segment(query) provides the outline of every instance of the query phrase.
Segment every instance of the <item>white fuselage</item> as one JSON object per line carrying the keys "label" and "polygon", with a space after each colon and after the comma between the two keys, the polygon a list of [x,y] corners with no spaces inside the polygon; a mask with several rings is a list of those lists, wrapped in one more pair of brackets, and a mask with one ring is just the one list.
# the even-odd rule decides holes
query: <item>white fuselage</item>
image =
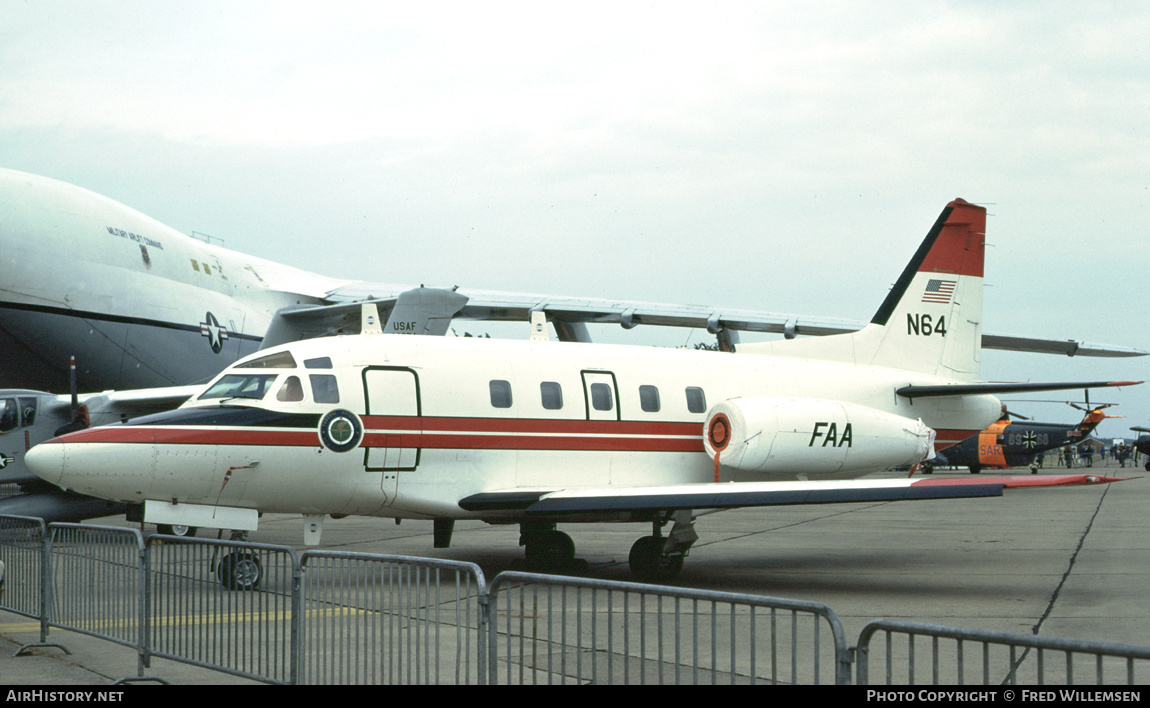
{"label": "white fuselage", "polygon": [[[129,502],[158,501],[314,514],[353,514],[417,518],[492,518],[484,513],[463,511],[458,502],[469,495],[495,491],[649,486],[715,482],[716,468],[703,446],[703,422],[713,405],[734,398],[784,398],[845,401],[911,422],[919,419],[939,433],[939,443],[980,430],[998,415],[1000,404],[992,395],[909,401],[894,392],[909,383],[941,383],[937,377],[899,370],[801,358],[611,345],[378,335],[360,335],[304,341],[267,350],[226,370],[221,377],[267,375],[260,399],[194,397],[177,411],[72,434],[38,447],[35,471],[47,480],[76,491]],[[803,478],[842,479],[874,471],[816,465],[756,474],[722,466],[718,482]],[[790,432],[816,463],[820,454],[833,455],[848,441],[826,438],[833,422],[841,437],[846,421],[810,419]],[[249,362],[290,351],[292,368],[252,368]],[[293,376],[303,385],[297,401],[276,400]],[[866,429],[856,429],[849,443],[857,447],[873,442]],[[338,402],[333,402],[330,376],[338,386]],[[336,451],[345,440],[353,443],[347,451]]]}
{"label": "white fuselage", "polygon": [[233,361],[257,350],[274,313],[283,306],[317,303],[325,292],[349,282],[326,278],[199,241],[112,200],[62,182],[0,168],[0,267],[4,271],[0,305],[0,386],[66,390],[69,356],[76,356],[82,390],[140,388],[205,382]]}

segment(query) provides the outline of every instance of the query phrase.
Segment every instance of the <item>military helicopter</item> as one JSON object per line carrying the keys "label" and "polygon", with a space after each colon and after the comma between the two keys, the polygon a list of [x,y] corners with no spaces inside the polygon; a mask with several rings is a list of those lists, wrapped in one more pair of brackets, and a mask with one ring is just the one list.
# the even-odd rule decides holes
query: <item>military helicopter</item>
{"label": "military helicopter", "polygon": [[[941,451],[923,464],[923,473],[930,474],[936,466],[968,467],[972,474],[978,474],[984,467],[996,469],[1030,465],[1032,475],[1037,473],[1036,457],[1039,453],[1077,443],[1087,438],[1100,422],[1107,418],[1122,417],[1104,414],[1102,410],[1115,404],[1089,405],[1088,396],[1085,407],[1073,402],[1067,404],[1086,413],[1081,421],[1074,425],[1034,422],[1030,419],[1010,412],[1004,403],[1001,418],[978,434]],[[1150,436],[1145,436],[1148,450],[1150,448]],[[1016,422],[1011,418],[1016,418],[1023,422]]]}

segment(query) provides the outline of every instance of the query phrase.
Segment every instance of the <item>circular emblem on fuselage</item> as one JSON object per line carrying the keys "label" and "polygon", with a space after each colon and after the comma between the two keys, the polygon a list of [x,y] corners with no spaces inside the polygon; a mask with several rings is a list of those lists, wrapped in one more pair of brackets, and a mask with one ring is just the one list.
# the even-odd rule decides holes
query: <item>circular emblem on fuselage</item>
{"label": "circular emblem on fuselage", "polygon": [[208,338],[209,344],[213,352],[217,354],[221,352],[224,341],[230,337],[227,328],[220,324],[215,316],[209,310],[205,317],[205,321],[200,323],[201,332],[201,336]]}
{"label": "circular emblem on fuselage", "polygon": [[320,439],[324,447],[336,452],[346,452],[356,448],[362,439],[363,427],[358,417],[352,412],[342,409],[335,409],[326,414],[321,420],[319,430]]}

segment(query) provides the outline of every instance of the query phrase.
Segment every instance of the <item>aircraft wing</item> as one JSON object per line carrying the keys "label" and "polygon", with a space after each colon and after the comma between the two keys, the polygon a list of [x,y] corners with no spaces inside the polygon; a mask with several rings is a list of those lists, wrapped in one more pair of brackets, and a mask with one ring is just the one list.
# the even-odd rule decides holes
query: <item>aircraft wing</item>
{"label": "aircraft wing", "polygon": [[[587,341],[585,323],[618,324],[627,329],[642,325],[699,328],[734,342],[731,334],[739,331],[780,334],[790,339],[800,335],[821,336],[856,332],[868,323],[856,320],[808,316],[706,306],[576,297],[453,288],[425,288],[454,293],[467,299],[455,316],[462,319],[530,322],[532,312],[544,312],[563,340]],[[1066,340],[1055,340],[982,333],[982,347],[988,349],[1098,357],[1132,357],[1150,354],[1133,348]],[[383,318],[386,310],[409,287],[395,284],[358,283],[331,290],[324,298],[331,306],[296,311],[292,316],[298,324],[303,318],[339,315],[357,320],[358,310],[353,305],[365,301],[377,301]]]}
{"label": "aircraft wing", "polygon": [[[116,391],[109,391],[80,397],[80,402],[87,406],[91,415],[117,416],[122,415],[134,416],[177,408],[203,388],[199,385]],[[66,397],[61,396],[61,404],[65,401]]]}
{"label": "aircraft wing", "polygon": [[817,481],[683,484],[651,487],[546,490],[525,490],[515,489],[480,493],[462,499],[458,504],[465,510],[475,512],[515,512],[543,516],[572,514],[717,509],[763,506],[916,500],[1000,496],[1005,488],[1018,488],[1100,484],[1123,480],[1090,474],[1010,477],[858,480],[844,481]]}

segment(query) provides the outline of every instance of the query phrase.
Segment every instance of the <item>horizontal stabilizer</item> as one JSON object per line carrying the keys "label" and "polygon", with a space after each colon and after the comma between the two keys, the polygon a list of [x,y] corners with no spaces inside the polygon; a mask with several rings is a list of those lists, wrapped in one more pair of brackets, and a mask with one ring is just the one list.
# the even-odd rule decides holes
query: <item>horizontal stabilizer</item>
{"label": "horizontal stabilizer", "polygon": [[471,495],[458,502],[462,509],[474,512],[524,512],[528,515],[546,516],[572,514],[738,508],[742,507],[917,500],[1000,496],[1004,488],[1083,485],[1113,482],[1121,479],[1089,475],[1058,475],[1035,477],[1005,477],[936,479],[887,479],[879,480],[776,482],[671,485],[660,487],[608,488],[547,491],[502,490]]}
{"label": "horizontal stabilizer", "polygon": [[956,396],[989,394],[990,395],[1061,390],[1082,389],[1139,385],[1141,381],[1104,381],[1100,382],[1064,382],[1042,383],[986,383],[930,385],[907,385],[896,390],[897,394],[907,398]]}

